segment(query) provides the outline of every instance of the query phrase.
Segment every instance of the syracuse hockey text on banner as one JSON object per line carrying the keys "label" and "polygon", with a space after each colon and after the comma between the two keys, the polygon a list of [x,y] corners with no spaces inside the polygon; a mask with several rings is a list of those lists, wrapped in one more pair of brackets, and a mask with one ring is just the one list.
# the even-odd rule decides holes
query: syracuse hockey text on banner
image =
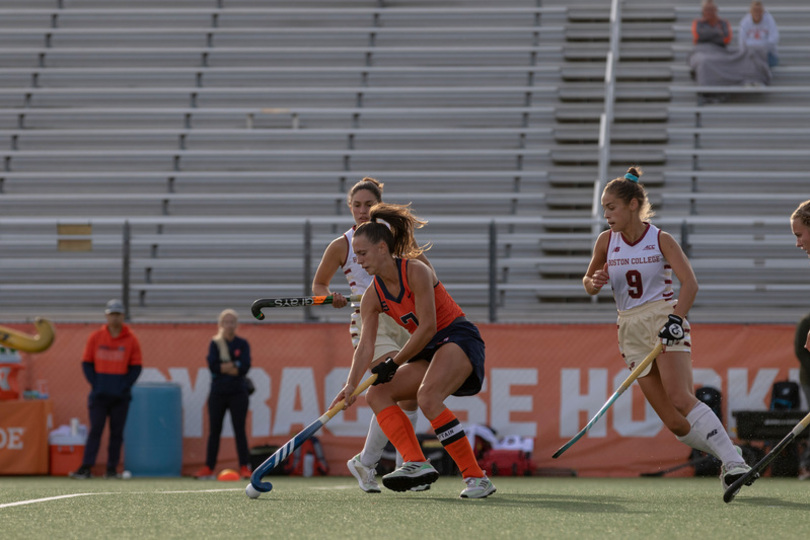
{"label": "syracuse hockey text on banner", "polygon": [[[684,462],[689,453],[663,426],[634,384],[583,439],[556,461],[550,456],[591,418],[629,373],[619,355],[614,325],[511,325],[481,324],[481,331],[486,343],[486,380],[483,392],[473,397],[451,398],[446,403],[463,422],[490,425],[500,436],[517,435],[536,439],[532,458],[536,466],[574,468],[580,476],[629,476]],[[248,432],[250,445],[281,444],[324,412],[346,379],[353,354],[346,324],[252,324],[244,322],[237,332],[251,343],[253,362],[249,375],[257,388],[250,401]],[[798,364],[793,354],[793,327],[788,325],[693,325],[693,361],[696,386],[713,386],[723,391],[724,423],[732,436],[736,433],[732,410],[767,410],[773,381],[798,378]],[[211,378],[205,362],[208,343],[216,328],[214,324],[133,324],[142,345],[144,370],[139,381],[169,381],[181,385],[183,410],[183,470],[187,473],[204,463],[207,428],[206,402]],[[60,324],[57,346],[38,355],[25,355],[21,384],[31,385],[38,380],[47,380],[54,407],[54,425],[66,424],[72,416],[86,420],[86,385],[80,365],[83,343],[97,324]],[[332,474],[346,474],[344,462],[361,449],[372,412],[361,398],[353,407],[335,417],[319,434]],[[218,467],[237,463],[229,417],[225,420]],[[417,432],[430,432],[429,422],[420,416]]]}

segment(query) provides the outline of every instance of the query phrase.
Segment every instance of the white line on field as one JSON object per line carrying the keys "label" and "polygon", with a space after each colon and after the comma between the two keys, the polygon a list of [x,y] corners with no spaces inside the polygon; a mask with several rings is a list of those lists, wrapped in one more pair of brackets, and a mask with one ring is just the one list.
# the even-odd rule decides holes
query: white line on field
{"label": "white line on field", "polygon": [[0,504],[0,509],[10,507],[36,503],[45,502],[62,499],[78,497],[90,495],[108,495],[114,493],[97,492],[99,493],[80,493],[63,495],[45,498],[28,500],[24,501],[20,501],[9,503]]}
{"label": "white line on field", "polygon": [[136,494],[176,494],[199,493],[225,492],[236,491],[242,491],[242,488],[224,488],[222,489],[190,490],[166,491],[155,491],[147,492],[143,491],[137,492],[103,492],[81,493],[69,494],[57,496],[0,504],[0,509],[11,507],[38,503],[70,498],[94,495],[115,495]]}

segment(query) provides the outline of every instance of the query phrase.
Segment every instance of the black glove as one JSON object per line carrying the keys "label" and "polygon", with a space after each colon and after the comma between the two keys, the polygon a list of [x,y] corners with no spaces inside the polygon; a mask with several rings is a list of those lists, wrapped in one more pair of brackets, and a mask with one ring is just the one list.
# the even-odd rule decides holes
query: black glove
{"label": "black glove", "polygon": [[385,361],[380,363],[371,370],[371,372],[377,374],[377,378],[372,385],[384,384],[390,382],[393,378],[399,366],[394,361],[392,357],[387,357]]}
{"label": "black glove", "polygon": [[663,345],[667,346],[674,345],[684,338],[683,319],[679,316],[673,314],[669,314],[667,322],[659,332],[658,337],[661,338]]}

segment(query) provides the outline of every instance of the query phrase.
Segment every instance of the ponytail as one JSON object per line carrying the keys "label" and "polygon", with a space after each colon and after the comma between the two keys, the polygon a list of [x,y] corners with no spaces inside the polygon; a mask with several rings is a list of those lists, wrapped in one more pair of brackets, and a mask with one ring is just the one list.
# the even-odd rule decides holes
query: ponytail
{"label": "ponytail", "polygon": [[414,237],[414,230],[423,227],[427,222],[416,217],[410,210],[410,205],[401,205],[382,203],[378,203],[371,208],[369,214],[371,220],[358,226],[355,232],[355,236],[366,236],[371,243],[385,242],[392,255],[402,258],[416,258],[431,246],[418,246]]}
{"label": "ponytail", "polygon": [[639,216],[642,221],[649,221],[655,214],[649,201],[647,193],[644,187],[639,181],[643,173],[640,166],[631,166],[627,171],[624,176],[613,179],[605,187],[604,192],[609,193],[615,196],[626,204],[635,199],[639,202]]}

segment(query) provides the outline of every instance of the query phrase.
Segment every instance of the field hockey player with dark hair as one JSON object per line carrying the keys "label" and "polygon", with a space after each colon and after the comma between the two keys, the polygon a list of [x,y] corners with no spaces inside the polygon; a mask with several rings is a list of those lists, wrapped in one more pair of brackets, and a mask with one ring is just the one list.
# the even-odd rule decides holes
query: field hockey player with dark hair
{"label": "field hockey player with dark hair", "polygon": [[459,468],[466,486],[459,496],[463,498],[483,498],[495,492],[495,487],[478,465],[469,442],[458,419],[443,403],[450,395],[465,396],[477,394],[481,389],[484,377],[485,346],[477,327],[466,319],[462,310],[447,292],[430,266],[416,259],[423,251],[414,240],[414,229],[426,224],[411,213],[409,207],[380,203],[370,210],[370,221],[359,226],[354,233],[353,248],[359,264],[375,279],[361,302],[362,332],[346,384],[333,401],[332,407],[345,398],[348,407],[356,400],[351,395],[374,358],[374,341],[380,314],[390,317],[409,332],[410,338],[402,349],[372,369],[378,378],[366,394],[366,400],[376,414],[379,425],[403,457],[403,465],[383,477],[384,487],[396,491],[405,491],[415,486],[436,482],[439,475],[426,459],[418,442],[412,425],[397,403],[403,400],[416,398],[422,412],[430,422],[440,442]]}
{"label": "field hockey player with dark hair", "polygon": [[[366,177],[359,181],[348,191],[347,200],[355,225],[328,245],[323,254],[313,279],[312,287],[313,295],[333,296],[332,306],[336,308],[347,306],[347,300],[341,293],[330,291],[330,282],[339,269],[343,271],[353,295],[363,295],[373,279],[358,262],[351,245],[355,229],[369,220],[369,210],[376,204],[382,202],[383,184],[374,178]],[[379,494],[380,488],[375,477],[377,466],[388,440],[374,416],[371,420],[363,450],[347,462],[348,469],[357,480],[362,491]],[[372,366],[397,353],[410,338],[410,334],[389,317],[380,315],[375,340]],[[353,347],[358,345],[362,328],[362,321],[360,317],[360,302],[352,304],[350,330]],[[411,423],[415,427],[418,415],[416,399],[411,399],[398,403]],[[428,484],[412,488],[418,490],[430,488]],[[419,259],[429,265],[427,258],[421,254]],[[402,457],[397,453],[397,465],[401,465]]]}
{"label": "field hockey player with dark hair", "polygon": [[[610,283],[618,311],[618,338],[620,351],[630,369],[642,361],[661,340],[663,351],[637,379],[643,394],[668,429],[682,442],[691,447],[714,456],[722,462],[720,477],[724,489],[750,470],[731,441],[720,420],[707,405],[695,397],[691,361],[691,335],[687,315],[698,292],[698,283],[690,263],[675,239],[649,222],[653,214],[646,191],[640,181],[642,170],[632,166],[624,176],[614,179],[606,185],[601,198],[604,216],[610,228],[598,235],[583,283],[588,294],[596,296],[606,284]],[[672,285],[673,272],[680,283],[679,297],[675,298]]]}

